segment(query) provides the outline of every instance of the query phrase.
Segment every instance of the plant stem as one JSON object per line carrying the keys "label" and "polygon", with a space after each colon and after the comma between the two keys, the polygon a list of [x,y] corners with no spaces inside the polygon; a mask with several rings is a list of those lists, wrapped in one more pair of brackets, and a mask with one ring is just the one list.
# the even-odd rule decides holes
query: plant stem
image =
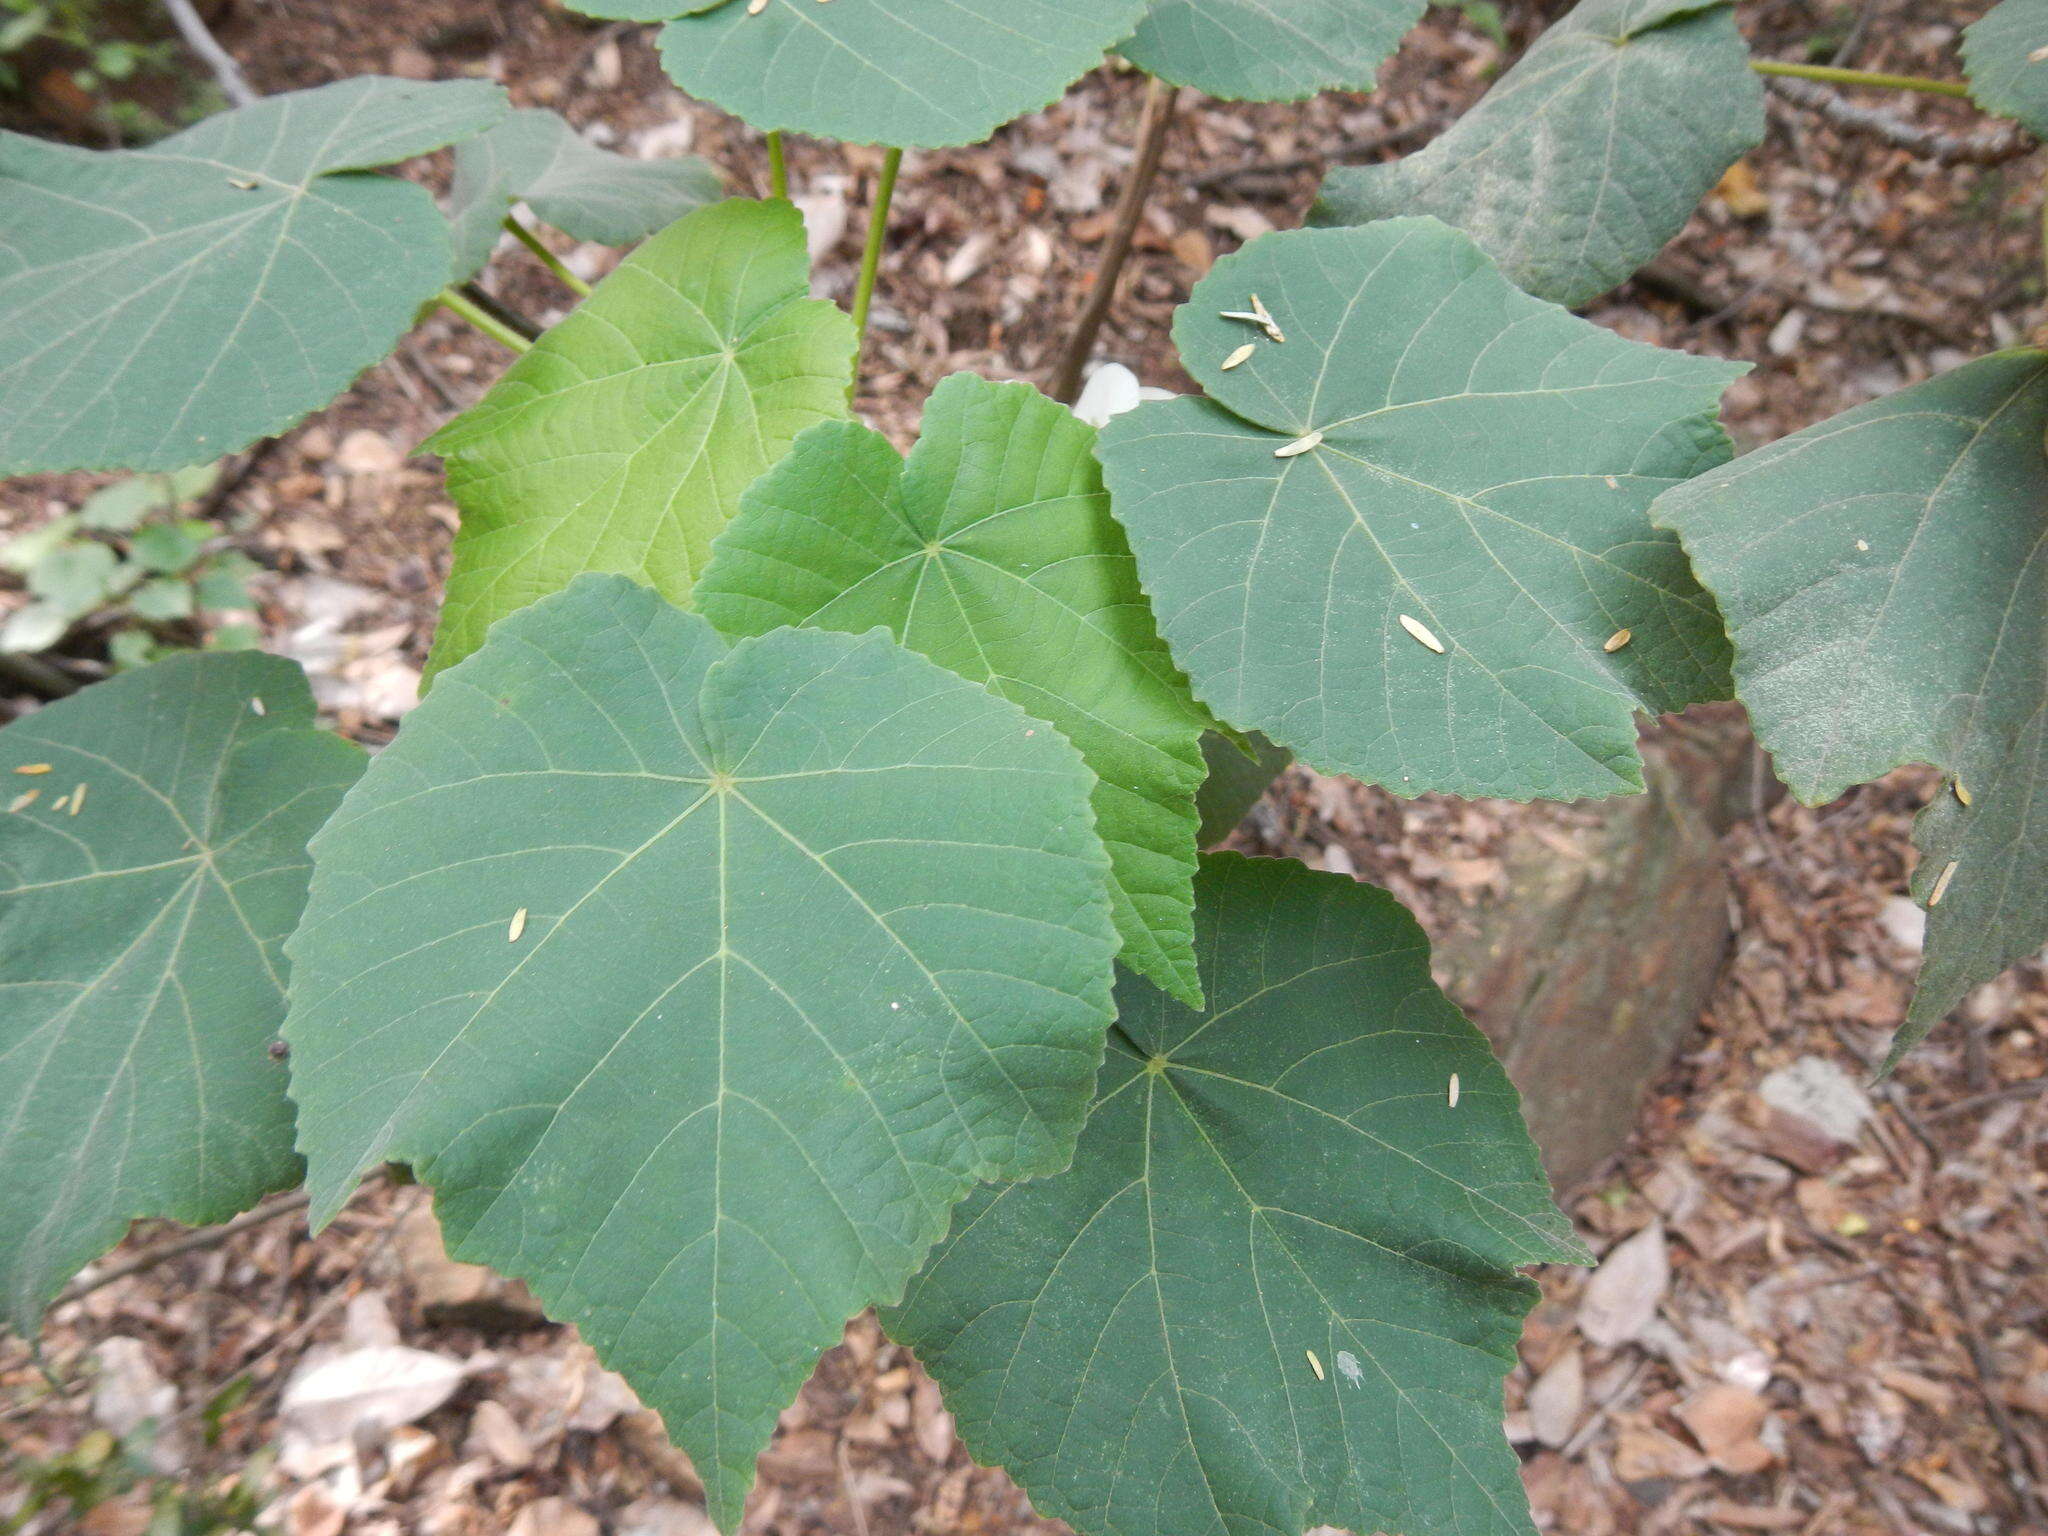
{"label": "plant stem", "polygon": [[781,130],[770,130],[766,136],[770,175],[770,197],[777,199],[788,199],[788,177],[783,134]]}
{"label": "plant stem", "polygon": [[1106,239],[1089,298],[1055,365],[1048,393],[1055,399],[1071,405],[1079,391],[1081,375],[1112,304],[1148,196],[1158,170],[1177,106],[1179,90],[1148,76],[1133,166],[1120,194],[1112,227]]}
{"label": "plant stem", "polygon": [[513,351],[522,353],[530,349],[532,343],[453,288],[445,288],[436,296],[439,303],[480,331]]}
{"label": "plant stem", "polygon": [[903,153],[902,149],[893,147],[886,150],[871,208],[864,252],[852,305],[852,318],[857,332],[853,379],[849,386],[849,401],[853,398],[858,386],[860,360],[886,232],[886,224]]}
{"label": "plant stem", "polygon": [[503,222],[504,228],[523,245],[563,284],[582,296],[588,296],[592,290],[591,286],[572,271],[541,241],[537,234],[528,228],[515,217],[508,215]]}
{"label": "plant stem", "polygon": [[1960,98],[1968,97],[1968,89],[1964,84],[1922,77],[1885,74],[1821,65],[1805,65],[1773,60],[1751,59],[1751,67],[1758,73],[1810,80],[1839,85],[1918,92]]}

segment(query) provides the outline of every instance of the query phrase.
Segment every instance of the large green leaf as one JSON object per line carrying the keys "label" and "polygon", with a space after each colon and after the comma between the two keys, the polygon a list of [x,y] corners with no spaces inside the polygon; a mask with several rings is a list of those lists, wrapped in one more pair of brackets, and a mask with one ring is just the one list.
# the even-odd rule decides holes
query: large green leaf
{"label": "large green leaf", "polygon": [[880,433],[849,423],[811,428],[778,466],[751,487],[695,591],[695,605],[725,635],[754,634],[799,623],[857,633],[881,625],[914,650],[1010,699],[1068,736],[1098,777],[1094,810],[1112,861],[1111,893],[1125,963],[1199,1007],[1192,937],[1197,792],[1206,773],[1199,742],[1209,716],[1194,703],[1156,631],[1122,530],[1112,518],[1093,452],[1095,431],[1033,388],[958,373],[941,382],[926,407],[922,436],[907,463]]}
{"label": "large green leaf", "polygon": [[0,1169],[0,1320],[32,1337],[41,1308],[72,1274],[119,1239],[133,1218],[164,1215],[196,1223],[220,1221],[299,1178],[283,1067],[268,1052],[286,1008],[281,942],[300,916],[310,867],[305,844],[363,768],[360,748],[312,728],[313,700],[295,664],[246,651],[182,655],[92,687],[0,730],[0,988]]}
{"label": "large green leaf", "polygon": [[[1645,511],[1656,492],[1727,457],[1715,401],[1741,367],[1632,343],[1514,289],[1466,236],[1427,218],[1266,236],[1216,266],[1175,318],[1181,360],[1211,395],[1145,404],[1109,423],[1100,442],[1105,474],[1166,638],[1199,697],[1228,723],[1262,732],[1318,768],[1375,781],[1398,792],[1572,798],[1641,788],[1634,715],[1727,695],[1726,647],[1712,602],[1695,584],[1676,539],[1651,527]],[[1284,343],[1219,312],[1247,310],[1256,294],[1278,323]],[[1256,350],[1233,370],[1222,365],[1246,343]]]}
{"label": "large green leaf", "polygon": [[1515,1266],[1585,1258],[1550,1199],[1514,1093],[1479,1032],[1433,986],[1422,930],[1386,892],[1294,863],[1209,855],[1197,880],[1199,947],[1211,1012],[1195,1014],[1128,974],[1118,984],[1119,1021],[1071,1172],[976,1195],[957,1212],[952,1234],[885,1324],[937,1377],[975,1459],[1007,1468],[1040,1508],[1089,1536],[1288,1536],[1316,1524],[1416,1536],[1530,1531],[1515,1460],[1502,1431],[1502,1387],[1534,1289]]}
{"label": "large green leaf", "polygon": [[1923,855],[1912,886],[1924,903],[1947,880],[1929,919],[1926,962],[1896,1054],[1916,1042],[1975,985],[2041,946],[2048,928],[2048,576],[2048,352],[1999,353],[1806,429],[1661,497],[1653,516],[1682,535],[1701,578],[1719,599],[1735,648],[1735,686],[1779,774],[1801,799],[1817,805],[1907,762],[1937,764],[1969,800],[1945,789],[1915,828]]}
{"label": "large green leaf", "polygon": [[1162,79],[1227,99],[1256,100],[1300,99],[1327,90],[1370,91],[1377,70],[1421,16],[1425,0],[1155,0],[1138,29],[1120,50],[1131,62]]}
{"label": "large green leaf", "polygon": [[578,9],[643,19],[675,17],[661,34],[661,56],[670,75],[686,92],[725,108],[759,129],[782,129],[862,143],[936,147],[980,142],[1002,124],[1053,102],[1137,24],[1148,0],[806,0],[607,0],[576,0]]}
{"label": "large green leaf", "polygon": [[398,1157],[434,1187],[453,1253],[522,1277],[658,1410],[695,1463],[718,1521],[733,1527],[778,1412],[859,1308],[898,1296],[973,1180],[1045,1173],[1069,1162],[1111,1014],[1107,863],[1087,805],[1093,777],[1056,731],[882,636],[785,629],[726,648],[706,621],[619,577],[592,576],[504,621],[475,657],[448,671],[315,843],[316,875],[293,955],[292,1079],[317,1216],[330,1215],[366,1166]]}
{"label": "large green leaf", "polygon": [[722,180],[711,164],[697,157],[639,160],[594,147],[557,114],[539,108],[517,111],[488,132],[457,147],[449,213],[455,227],[455,274],[459,281],[472,275],[490,259],[510,205],[524,200],[539,219],[579,239],[620,246],[639,240],[719,196]]}
{"label": "large green leaf", "polygon": [[491,623],[589,571],[625,574],[684,604],[714,536],[737,509],[740,495],[810,424],[844,415],[854,347],[852,322],[837,306],[807,298],[808,266],[801,217],[789,203],[734,199],[692,213],[636,250],[584,303],[516,363],[476,407],[444,428],[425,447],[448,456],[447,483],[464,514],[428,671],[435,672],[479,647]]}
{"label": "large green leaf", "polygon": [[1962,51],[1973,100],[1984,109],[2016,120],[2038,137],[2048,137],[2048,50],[2048,0],[2003,0],[1964,32]]}
{"label": "large green leaf", "polygon": [[0,412],[0,474],[75,468],[178,468],[230,453],[326,404],[362,370],[387,354],[450,274],[448,227],[423,187],[360,171],[433,150],[488,128],[508,111],[503,89],[481,81],[434,84],[368,77],[274,97],[210,119],[147,150],[98,153],[0,132]]}
{"label": "large green leaf", "polygon": [[1389,165],[1337,168],[1328,173],[1311,222],[1349,225],[1401,214],[1432,214],[1465,230],[1528,292],[1567,306],[1581,305],[1622,282],[1673,238],[1729,165],[1762,140],[1765,124],[1761,82],[1750,69],[1731,5],[1710,0],[1583,0],[1543,35],[1477,106],[1422,151]]}

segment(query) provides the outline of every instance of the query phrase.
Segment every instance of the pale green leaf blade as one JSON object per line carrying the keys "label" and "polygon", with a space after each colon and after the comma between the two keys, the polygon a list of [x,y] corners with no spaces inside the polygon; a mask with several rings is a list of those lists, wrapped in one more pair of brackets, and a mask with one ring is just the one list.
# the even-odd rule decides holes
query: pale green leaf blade
{"label": "pale green leaf blade", "polygon": [[1432,984],[1422,930],[1387,893],[1298,863],[1206,855],[1197,883],[1199,948],[1210,1012],[1194,1014],[1127,973],[1118,981],[1119,1022],[1071,1171],[977,1195],[957,1211],[953,1232],[884,1324],[935,1376],[977,1461],[1006,1467],[1041,1510],[1089,1536],[1290,1536],[1316,1524],[1421,1536],[1529,1531],[1516,1462],[1502,1431],[1502,1386],[1534,1288],[1515,1267],[1586,1256],[1550,1199],[1513,1090],[1481,1035]]}
{"label": "pale green leaf blade", "polygon": [[478,405],[443,429],[426,446],[447,456],[447,484],[463,513],[429,675],[477,649],[491,623],[589,571],[626,574],[682,604],[746,486],[779,459],[803,428],[844,415],[854,347],[852,321],[834,305],[808,298],[808,265],[801,217],[790,204],[733,199],[691,213],[637,249],[571,314],[514,364]]}
{"label": "pale green leaf blade", "polygon": [[801,624],[856,633],[884,626],[902,643],[1049,722],[1073,742],[1096,775],[1095,817],[1112,862],[1111,895],[1125,963],[1198,1007],[1192,928],[1197,793],[1205,773],[1199,742],[1209,716],[1193,701],[1156,631],[1123,532],[1113,519],[1093,454],[1095,431],[1030,386],[955,374],[941,382],[927,403],[922,436],[906,463],[880,434],[848,423],[814,427],[746,496],[695,590],[694,605],[725,635],[755,634]]}
{"label": "pale green leaf blade", "polygon": [[578,239],[618,246],[636,242],[720,196],[721,178],[709,163],[698,157],[639,160],[595,147],[558,115],[542,108],[516,111],[490,131],[457,146],[448,212],[454,227],[456,279],[468,279],[489,260],[510,206],[523,200],[540,220]]}
{"label": "pale green leaf blade", "polygon": [[754,15],[746,0],[692,6],[670,0],[665,13],[676,18],[661,32],[661,56],[671,78],[688,94],[715,103],[761,130],[782,129],[859,143],[931,148],[981,142],[1006,122],[1049,105],[1136,26],[1148,0],[831,0],[771,0]]}
{"label": "pale green leaf blade", "polygon": [[1421,17],[1424,0],[1155,0],[1134,35],[1119,49],[1132,63],[1170,83],[1191,86],[1224,100],[1300,100],[1326,90],[1371,91],[1377,70]]}
{"label": "pale green leaf blade", "polygon": [[1973,100],[1985,110],[2016,120],[2038,137],[2048,137],[2048,4],[2041,0],[2004,0],[1963,32],[1962,52]]}
{"label": "pale green leaf blade", "polygon": [[293,940],[292,1081],[317,1214],[331,1213],[365,1167],[398,1157],[434,1187],[452,1253],[522,1277],[658,1410],[703,1477],[716,1519],[732,1527],[777,1414],[853,1312],[898,1295],[973,1179],[1042,1173],[1067,1164],[1101,1052],[1114,943],[1085,765],[1050,727],[879,635],[785,629],[726,648],[707,623],[620,577],[591,576],[499,623],[483,650],[445,674],[319,839],[307,917]]}
{"label": "pale green leaf blade", "polygon": [[[1514,289],[1464,234],[1425,218],[1267,236],[1218,264],[1175,318],[1181,359],[1211,395],[1146,404],[1110,422],[1100,441],[1105,475],[1164,635],[1198,696],[1222,721],[1264,734],[1320,769],[1370,780],[1398,792],[1572,798],[1640,789],[1634,715],[1727,696],[1726,652],[1718,614],[1692,578],[1676,538],[1652,528],[1645,513],[1655,493],[1727,457],[1715,402],[1742,367],[1633,343]],[[1257,294],[1278,323],[1284,344],[1219,312],[1247,310]],[[1219,365],[1248,340],[1257,350],[1234,370]]]}
{"label": "pale green leaf blade", "polygon": [[305,844],[363,768],[360,748],[312,727],[313,701],[297,665],[253,652],[185,654],[97,685],[0,729],[0,1077],[8,1086],[0,1138],[0,1321],[33,1338],[41,1308],[73,1273],[117,1242],[132,1219],[156,1215],[200,1224],[223,1220],[299,1179],[283,1067],[268,1053],[286,1009],[282,941],[300,916],[310,865]]}
{"label": "pale green leaf blade", "polygon": [[2048,928],[2048,761],[2044,761],[2043,717],[2048,705],[2048,353],[2019,350],[1991,356],[1805,429],[1659,498],[1654,517],[1681,534],[1701,579],[1719,599],[1735,649],[1735,686],[1778,773],[1801,799],[1817,805],[1905,763],[1930,762],[1964,785],[1967,807],[1949,791],[1920,818],[1914,893],[1925,903],[1952,862],[1955,868],[1930,916],[1922,978],[1895,1052],[1916,1042],[1974,986],[2041,946]]}
{"label": "pale green leaf blade", "polygon": [[449,275],[448,227],[423,187],[361,170],[423,153],[491,127],[509,108],[502,88],[481,81],[433,84],[369,77],[274,97],[210,119],[147,150],[96,153],[0,132],[0,203],[10,210],[0,246],[0,474],[83,468],[171,469],[215,459],[283,428],[332,399],[362,370],[387,354]]}
{"label": "pale green leaf blade", "polygon": [[1726,169],[1764,137],[1763,93],[1728,5],[1706,0],[1584,0],[1548,30],[1473,109],[1421,151],[1386,166],[1339,167],[1327,174],[1311,223],[1356,224],[1397,215],[1430,214],[1466,230],[1526,292],[1575,307],[1622,283],[1673,238]]}

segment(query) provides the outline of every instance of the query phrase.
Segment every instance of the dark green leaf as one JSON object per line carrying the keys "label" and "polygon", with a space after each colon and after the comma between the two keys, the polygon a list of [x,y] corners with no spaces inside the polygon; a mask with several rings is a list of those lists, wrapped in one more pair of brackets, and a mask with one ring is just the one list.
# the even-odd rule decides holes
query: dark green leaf
{"label": "dark green leaf", "polygon": [[2044,430],[2048,430],[2048,352],[2014,351],[1989,357],[1806,429],[1659,498],[1655,519],[1681,533],[1701,578],[1720,600],[1734,646],[1736,688],[1778,773],[1802,800],[1819,805],[1906,762],[1933,763],[1963,786],[1969,806],[1947,788],[1920,818],[1914,892],[1925,903],[1949,871],[1940,902],[1930,909],[1925,965],[1894,1060],[1978,984],[2042,945],[2048,927],[2048,753],[2048,523],[2043,522]]}
{"label": "dark green leaf", "polygon": [[936,1376],[976,1460],[1008,1469],[1041,1510],[1089,1536],[1291,1536],[1315,1524],[1425,1536],[1529,1532],[1516,1460],[1502,1432],[1502,1386],[1535,1288],[1516,1266],[1586,1257],[1551,1201],[1513,1091],[1481,1035],[1432,984],[1422,930],[1387,893],[1294,863],[1207,855],[1197,882],[1198,947],[1211,1011],[1195,1014],[1128,974],[1118,984],[1119,1021],[1071,1172],[978,1194],[957,1212],[952,1234],[885,1324]]}
{"label": "dark green leaf", "polygon": [[525,201],[537,218],[579,239],[620,246],[637,241],[720,196],[721,179],[713,167],[698,157],[641,160],[598,149],[554,112],[532,109],[517,111],[489,131],[457,147],[449,213],[455,227],[455,276],[459,281],[472,275],[488,261],[512,203]]}
{"label": "dark green leaf", "polygon": [[1355,224],[1402,214],[1432,214],[1469,232],[1516,284],[1538,297],[1578,306],[1623,282],[1671,240],[1730,164],[1761,141],[1764,130],[1763,93],[1728,5],[1706,0],[1580,0],[1470,112],[1423,150],[1390,165],[1337,168],[1327,175],[1312,223]]}
{"label": "dark green leaf", "polygon": [[898,1295],[974,1179],[1048,1173],[1069,1161],[1110,1015],[1107,862],[1087,807],[1092,778],[1066,741],[1010,704],[877,635],[785,629],[726,648],[707,623],[620,577],[591,576],[501,622],[476,656],[446,672],[318,841],[307,919],[293,938],[292,1076],[317,1216],[331,1214],[367,1166],[398,1158],[433,1187],[452,1253],[522,1277],[658,1410],[703,1477],[714,1517],[732,1527],[778,1413],[853,1312]]}
{"label": "dark green leaf", "polygon": [[[1676,539],[1652,529],[1645,512],[1656,492],[1726,458],[1715,401],[1741,367],[1629,342],[1514,289],[1464,235],[1426,218],[1267,236],[1219,263],[1175,319],[1182,361],[1212,395],[1145,404],[1111,422],[1101,437],[1105,475],[1172,653],[1219,719],[1266,735],[1324,771],[1352,774],[1401,792],[1572,798],[1641,788],[1634,715],[1725,696],[1729,685],[1719,616],[1691,576]],[[1284,344],[1218,312],[1247,310],[1257,294],[1276,318]],[[1235,370],[1220,365],[1248,341],[1256,351]],[[1319,431],[1318,445],[1281,457]]]}
{"label": "dark green leaf", "polygon": [[729,637],[800,624],[858,633],[881,625],[902,643],[1049,722],[1074,743],[1098,778],[1093,806],[1114,870],[1111,891],[1124,962],[1196,1006],[1200,1001],[1191,942],[1197,793],[1204,771],[1198,742],[1209,717],[1192,699],[1156,631],[1122,530],[1112,518],[1093,452],[1096,432],[1032,387],[957,374],[942,381],[926,405],[922,437],[907,463],[879,432],[837,422],[813,428],[743,497],[741,513],[718,540],[693,602]]}
{"label": "dark green leaf", "polygon": [[214,459],[284,427],[329,401],[358,373],[387,354],[449,275],[448,227],[423,187],[361,171],[432,150],[488,127],[506,112],[505,92],[487,82],[424,83],[367,77],[278,96],[210,119],[147,150],[98,153],[0,132],[0,202],[9,208],[8,242],[0,246],[0,472],[117,467],[171,469]]}
{"label": "dark green leaf", "polygon": [[0,1127],[0,1318],[32,1337],[41,1308],[76,1270],[114,1244],[134,1217],[166,1216],[197,1224],[222,1220],[299,1178],[283,1069],[267,1051],[286,1009],[281,941],[298,919],[308,879],[307,840],[362,769],[361,749],[311,727],[313,702],[296,664],[251,652],[177,657],[92,687],[0,730],[0,991],[0,1078],[9,1085]]}
{"label": "dark green leaf", "polygon": [[801,217],[789,203],[729,200],[689,215],[640,247],[582,305],[514,365],[480,403],[429,440],[428,449],[448,455],[447,483],[464,514],[429,673],[475,650],[492,622],[586,572],[626,573],[681,604],[746,486],[776,461],[805,426],[844,415],[854,342],[851,320],[835,306],[808,298],[808,265]]}
{"label": "dark green leaf", "polygon": [[1987,111],[2015,119],[2038,137],[2048,137],[2048,50],[2048,0],[2003,0],[1964,32],[1962,50],[1973,100]]}
{"label": "dark green leaf", "polygon": [[1201,822],[1196,836],[1199,847],[1210,848],[1226,839],[1292,760],[1292,754],[1254,732],[1249,740],[1250,751],[1220,732],[1210,731],[1201,738],[1207,773],[1196,800]]}
{"label": "dark green leaf", "polygon": [[1245,100],[1299,99],[1327,90],[1370,91],[1377,70],[1423,13],[1424,0],[1155,0],[1135,34],[1119,51],[1141,68],[1171,83],[1195,87],[1215,97]]}

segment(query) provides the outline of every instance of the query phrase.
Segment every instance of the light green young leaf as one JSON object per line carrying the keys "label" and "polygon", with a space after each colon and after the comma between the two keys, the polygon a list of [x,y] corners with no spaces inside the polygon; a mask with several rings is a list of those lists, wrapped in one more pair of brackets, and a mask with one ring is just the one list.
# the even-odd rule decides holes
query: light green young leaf
{"label": "light green young leaf", "polygon": [[55,609],[75,618],[93,609],[127,584],[123,579],[121,562],[111,547],[93,540],[60,545],[40,558],[28,572],[25,583],[31,593]]}
{"label": "light green young leaf", "polygon": [[1962,52],[1973,101],[1987,111],[2014,119],[2038,137],[2048,138],[2048,0],[2003,0],[1964,32]]}
{"label": "light green young leaf", "polygon": [[0,1320],[32,1338],[42,1308],[74,1272],[118,1241],[132,1219],[157,1215],[199,1224],[222,1220],[299,1179],[283,1068],[268,1052],[286,1008],[281,940],[299,918],[309,870],[306,842],[363,768],[360,748],[312,728],[313,701],[296,664],[247,652],[177,657],[97,685],[0,730],[0,1081],[8,1083],[0,1146]]}
{"label": "light green young leaf", "polygon": [[622,578],[591,576],[501,622],[478,654],[445,674],[319,839],[308,915],[293,939],[293,1010],[286,1029],[316,1217],[332,1214],[364,1168],[397,1157],[433,1186],[452,1253],[522,1277],[658,1410],[702,1477],[715,1519],[733,1528],[777,1415],[852,1313],[899,1294],[973,1180],[1043,1174],[1068,1163],[1111,1015],[1107,863],[1087,805],[1093,777],[1057,732],[883,636],[786,629],[726,647],[708,623]]}
{"label": "light green young leaf", "polygon": [[1197,792],[1205,775],[1199,742],[1209,716],[1191,698],[1156,631],[1122,530],[1112,518],[1093,453],[1095,431],[1033,388],[958,373],[941,382],[927,403],[922,436],[906,463],[880,434],[854,424],[830,423],[807,431],[783,461],[749,489],[695,591],[695,606],[728,637],[802,624],[856,633],[881,625],[902,643],[1049,722],[1073,742],[1097,777],[1093,806],[1114,872],[1110,888],[1124,962],[1196,1007],[1201,1000],[1191,945]]}
{"label": "light green young leaf", "polygon": [[167,621],[189,617],[194,611],[195,603],[193,586],[185,580],[173,577],[160,577],[142,583],[128,595],[128,605],[135,615],[146,620]]}
{"label": "light green young leaf", "polygon": [[1311,223],[1356,224],[1402,214],[1431,214],[1467,231],[1518,286],[1567,307],[1581,305],[1623,282],[1678,234],[1706,191],[1764,135],[1763,93],[1729,5],[1711,0],[1584,0],[1543,35],[1477,106],[1423,150],[1389,165],[1334,168],[1326,178]]}
{"label": "light green young leaf", "polygon": [[633,243],[719,197],[722,179],[709,163],[697,157],[642,160],[598,149],[555,113],[540,108],[516,111],[490,131],[457,146],[448,213],[454,225],[456,280],[468,279],[489,260],[511,205],[523,200],[542,221],[579,239],[614,245]]}
{"label": "light green young leaf", "polygon": [[673,0],[644,4],[629,0],[577,0],[577,7],[598,14],[675,17],[661,33],[661,56],[671,78],[692,96],[714,102],[760,130],[779,129],[867,144],[936,148],[981,142],[1006,122],[1049,105],[1136,26],[1148,0],[832,0],[770,0],[755,14],[746,0]]}
{"label": "light green young leaf", "polygon": [[488,128],[508,110],[503,89],[485,82],[423,83],[367,77],[274,97],[209,119],[144,151],[93,152],[0,132],[0,203],[9,209],[6,241],[0,244],[0,473],[110,467],[169,469],[220,458],[326,404],[362,370],[387,354],[449,275],[448,227],[423,187],[362,171],[427,152]]}
{"label": "light green young leaf", "polygon": [[1135,65],[1170,83],[1195,87],[1215,97],[1239,100],[1294,100],[1326,90],[1370,91],[1378,69],[1422,15],[1424,0],[1167,0],[1155,0],[1135,33],[1119,50]]}
{"label": "light green young leaf", "polygon": [[1291,862],[1207,855],[1196,883],[1198,943],[1210,1012],[1194,1013],[1126,973],[1095,1104],[1069,1173],[979,1193],[956,1212],[953,1233],[884,1324],[937,1378],[975,1460],[1008,1469],[1040,1509],[1088,1536],[1289,1536],[1317,1524],[1418,1536],[1530,1532],[1516,1461],[1502,1431],[1502,1385],[1535,1289],[1516,1266],[1586,1258],[1550,1197],[1510,1085],[1480,1034],[1431,983],[1424,933],[1388,893]]}
{"label": "light green young leaf", "polygon": [[[1652,528],[1645,513],[1655,493],[1727,457],[1715,402],[1741,366],[1669,352],[1621,338],[1514,289],[1464,234],[1425,218],[1266,236],[1218,264],[1175,318],[1181,360],[1211,395],[1146,404],[1110,422],[1100,441],[1105,475],[1171,652],[1219,719],[1262,733],[1319,768],[1376,782],[1398,792],[1572,798],[1640,789],[1634,715],[1727,696],[1726,651],[1718,614],[1691,576],[1677,540]],[[1256,294],[1279,324],[1284,344],[1220,312],[1248,310]],[[1232,371],[1220,365],[1246,341],[1257,350]]]}
{"label": "light green young leaf", "polygon": [[2048,352],[2014,351],[1989,357],[1810,427],[1660,497],[1653,517],[1681,534],[1701,579],[1720,601],[1735,649],[1735,686],[1778,773],[1802,800],[1817,805],[1907,762],[1937,765],[1950,781],[1915,827],[1923,857],[1913,877],[1914,895],[1931,905],[1921,980],[1892,1059],[1919,1041],[1965,994],[2048,939],[2048,709],[2048,519],[2044,519],[2044,431],[2048,431]]}
{"label": "light green young leaf", "polygon": [[443,612],[429,664],[429,675],[477,649],[491,623],[589,571],[625,573],[680,605],[746,487],[779,458],[805,426],[844,415],[855,341],[851,321],[837,306],[807,298],[808,265],[801,217],[789,203],[728,200],[692,213],[640,247],[508,371],[476,407],[447,426],[425,446],[448,457],[447,484],[463,513]]}
{"label": "light green young leaf", "polygon": [[218,479],[219,465],[207,463],[167,474],[144,474],[127,477],[94,493],[81,506],[76,518],[83,527],[102,531],[124,532],[134,528],[146,517],[155,512],[170,510],[205,493]]}

